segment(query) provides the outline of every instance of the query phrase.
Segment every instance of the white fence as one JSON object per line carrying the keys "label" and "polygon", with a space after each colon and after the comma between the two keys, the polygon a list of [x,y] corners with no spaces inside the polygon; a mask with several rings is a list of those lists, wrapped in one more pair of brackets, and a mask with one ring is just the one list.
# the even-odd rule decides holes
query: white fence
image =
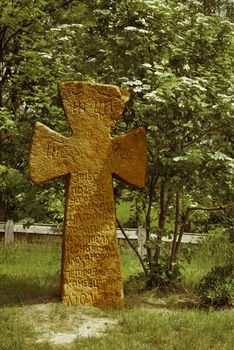
{"label": "white fence", "polygon": [[[4,222],[0,222],[0,234],[2,234],[6,244],[15,242],[15,236],[25,235],[30,236],[34,235],[57,236],[62,236],[63,234],[62,230],[59,230],[57,226],[52,224],[35,224],[28,226],[24,225],[20,223],[15,223],[11,220]],[[145,243],[145,232],[144,228],[140,227],[138,229],[132,228],[124,228],[125,233],[130,240],[138,241],[138,251],[141,256],[145,255],[146,253],[144,245]],[[125,237],[119,228],[117,231],[117,239],[125,239]]]}
{"label": "white fence", "polygon": [[[11,220],[10,220],[5,223],[6,222],[0,222],[0,233],[3,233],[5,238],[5,242],[7,243],[9,242],[13,242],[15,234],[26,234],[45,235],[62,236],[62,230],[59,230],[57,226],[52,224],[35,224],[28,226],[19,223],[15,223]],[[138,240],[138,230],[134,228],[125,228],[124,230],[129,239],[134,240]],[[121,231],[117,228],[117,238],[121,239],[125,238]]]}
{"label": "white fence", "polygon": [[[56,225],[40,224],[35,224],[28,226],[19,223],[15,223],[11,220],[4,222],[0,222],[0,234],[2,233],[4,237],[5,243],[9,243],[14,242],[15,235],[19,235],[23,234],[28,235],[33,235],[62,236],[62,230],[59,230]],[[144,250],[145,250],[144,246],[146,238],[145,230],[142,226],[137,229],[133,228],[124,228],[125,233],[130,240],[138,240],[139,252],[142,255],[144,255]],[[182,240],[182,243],[188,243],[197,244],[204,236],[204,234],[194,233],[184,233]],[[120,229],[117,229],[117,238],[120,239],[125,239],[125,238]],[[170,242],[172,239],[163,236],[163,241]]]}

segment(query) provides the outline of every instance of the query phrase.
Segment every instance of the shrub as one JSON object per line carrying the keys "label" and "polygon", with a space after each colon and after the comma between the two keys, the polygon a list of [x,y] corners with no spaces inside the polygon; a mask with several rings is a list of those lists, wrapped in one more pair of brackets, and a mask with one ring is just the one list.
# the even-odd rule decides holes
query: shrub
{"label": "shrub", "polygon": [[234,306],[234,265],[225,265],[227,266],[217,267],[213,268],[209,273],[202,278],[199,284],[198,289],[201,298],[202,306],[210,306],[215,308],[227,306]]}

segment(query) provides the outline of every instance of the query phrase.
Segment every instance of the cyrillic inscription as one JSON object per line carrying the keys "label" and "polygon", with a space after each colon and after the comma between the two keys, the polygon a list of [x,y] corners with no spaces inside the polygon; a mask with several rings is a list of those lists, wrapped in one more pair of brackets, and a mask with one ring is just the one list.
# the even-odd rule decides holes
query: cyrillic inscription
{"label": "cyrillic inscription", "polygon": [[66,200],[62,261],[61,297],[64,303],[69,305],[76,303],[84,305],[123,307],[123,289],[121,276],[118,246],[116,236],[115,207],[112,183],[112,174],[140,188],[144,187],[146,164],[146,152],[145,135],[143,129],[138,129],[127,135],[112,139],[110,133],[123,110],[129,96],[127,92],[121,90],[114,86],[79,82],[65,82],[60,85],[60,91],[66,113],[72,132],[72,137],[66,138],[52,131],[41,124],[36,126],[30,153],[30,170],[32,179],[37,183],[41,183],[62,175],[69,175]]}

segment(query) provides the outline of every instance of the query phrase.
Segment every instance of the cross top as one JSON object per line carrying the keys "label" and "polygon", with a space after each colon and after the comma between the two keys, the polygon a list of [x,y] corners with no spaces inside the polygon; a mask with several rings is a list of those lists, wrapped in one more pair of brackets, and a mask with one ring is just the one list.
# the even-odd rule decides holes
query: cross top
{"label": "cross top", "polygon": [[79,134],[83,126],[86,128],[102,127],[106,128],[105,132],[110,132],[115,125],[125,107],[125,103],[129,100],[130,94],[125,90],[120,89],[115,86],[100,84],[96,84],[81,82],[65,82],[60,84],[59,90],[62,98],[65,112],[70,125],[74,134]]}

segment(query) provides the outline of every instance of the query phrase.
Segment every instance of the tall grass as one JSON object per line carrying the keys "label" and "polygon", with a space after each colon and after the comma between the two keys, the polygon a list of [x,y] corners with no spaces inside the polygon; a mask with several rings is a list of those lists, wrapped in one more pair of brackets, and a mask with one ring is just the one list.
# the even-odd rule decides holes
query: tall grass
{"label": "tall grass", "polygon": [[[6,246],[0,242],[0,306],[13,305],[19,305],[26,302],[33,302],[36,300],[47,301],[55,299],[59,297],[60,272],[61,264],[61,242],[55,241],[43,241],[39,244],[15,243],[16,244]],[[199,246],[187,245],[182,251],[183,262],[181,266],[182,276],[182,285],[186,288],[192,291],[204,275],[216,265],[220,266],[224,265],[234,257],[233,248],[230,244],[226,235],[219,232],[208,236]],[[123,278],[126,285],[125,291],[127,292],[131,289],[137,289],[138,280],[132,288],[128,288],[129,284],[127,282],[132,276],[143,272],[140,264],[134,253],[128,246],[126,242],[121,244],[121,261]]]}
{"label": "tall grass", "polygon": [[192,289],[200,282],[201,278],[214,268],[214,267],[219,266],[231,265],[234,264],[234,244],[230,242],[229,236],[227,232],[221,229],[217,229],[209,232],[199,245],[191,247],[190,257],[187,261],[187,263],[185,259],[182,265],[182,274],[184,283]]}

